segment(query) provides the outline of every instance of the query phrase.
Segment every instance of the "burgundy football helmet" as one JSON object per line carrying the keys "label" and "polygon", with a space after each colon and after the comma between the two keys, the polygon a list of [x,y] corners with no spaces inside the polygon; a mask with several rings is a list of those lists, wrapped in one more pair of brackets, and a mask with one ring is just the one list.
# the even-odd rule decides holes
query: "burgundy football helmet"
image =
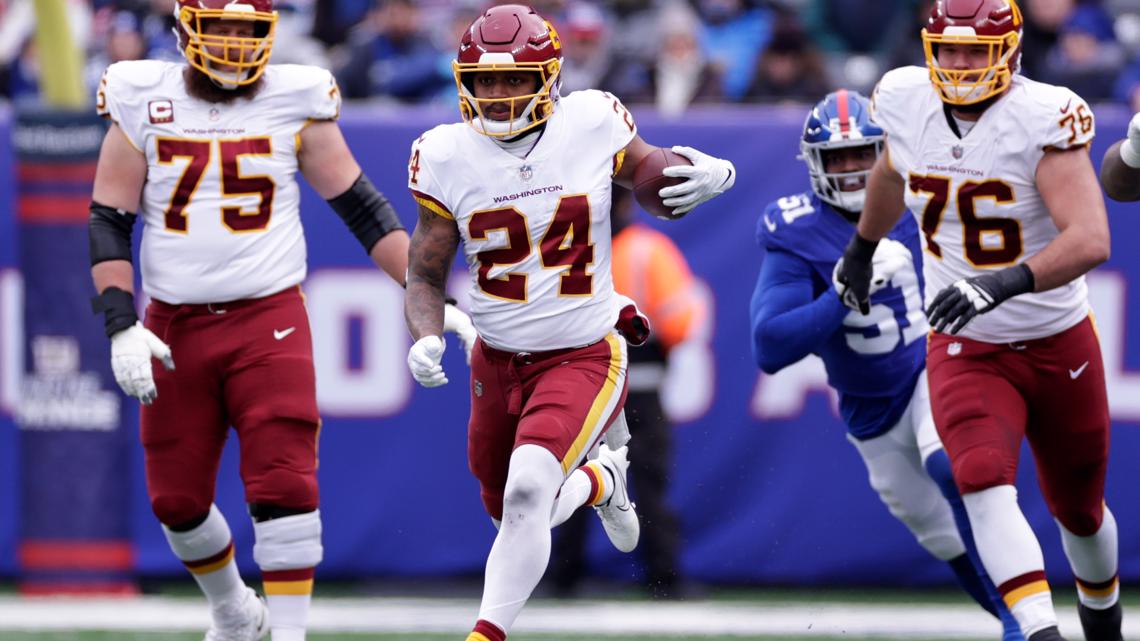
{"label": "burgundy football helmet", "polygon": [[[1000,94],[1008,88],[1019,67],[1023,21],[1021,12],[1015,0],[937,0],[932,7],[927,25],[921,33],[931,80],[944,102],[954,105],[968,105],[978,103]],[[988,64],[976,69],[957,70],[940,67],[936,49],[945,43],[971,46],[980,45],[988,47]]]}
{"label": "burgundy football helmet", "polygon": [[[462,37],[453,69],[459,95],[459,105],[463,120],[485,135],[506,138],[513,137],[540,125],[552,116],[559,95],[562,58],[561,41],[553,26],[527,5],[502,5],[491,8],[474,20]],[[539,82],[536,92],[510,99],[511,111],[508,121],[499,121],[488,118],[483,110],[492,102],[503,102],[503,98],[485,99],[475,98],[474,77],[478,72],[526,71],[538,74]],[[516,104],[526,104],[516,111]]]}
{"label": "burgundy football helmet", "polygon": [[[206,75],[220,87],[230,89],[251,84],[260,77],[269,61],[278,15],[274,9],[272,0],[176,0],[175,9],[176,24],[175,30],[180,50],[193,67]],[[241,36],[207,33],[207,26],[213,21],[241,21],[251,23],[253,27],[251,36]]]}

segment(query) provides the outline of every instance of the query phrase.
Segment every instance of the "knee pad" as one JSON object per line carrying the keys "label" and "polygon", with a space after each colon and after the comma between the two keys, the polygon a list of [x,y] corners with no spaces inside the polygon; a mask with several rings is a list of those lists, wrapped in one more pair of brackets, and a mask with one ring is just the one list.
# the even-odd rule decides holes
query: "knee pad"
{"label": "knee pad", "polygon": [[193,562],[214,557],[232,547],[232,535],[224,517],[215,505],[211,505],[208,512],[196,526],[184,529],[178,529],[164,526],[163,531],[172,550],[179,559],[185,562]]}
{"label": "knee pad", "polygon": [[255,539],[253,554],[255,561],[262,571],[273,571],[308,568],[315,567],[323,559],[323,548],[321,542],[321,524],[319,510],[302,514],[254,523]]}
{"label": "knee pad", "polygon": [[152,511],[161,523],[169,528],[176,528],[180,530],[191,529],[202,522],[209,513],[211,508],[211,501],[207,499],[202,499],[185,494],[159,494],[151,497],[151,503]]}
{"label": "knee pad", "polygon": [[267,470],[248,483],[247,491],[251,504],[267,504],[302,512],[311,512],[317,509],[319,502],[319,492],[316,474],[302,473],[283,467],[274,467]]}
{"label": "knee pad", "polygon": [[1013,485],[1015,473],[1014,468],[999,449],[985,447],[974,447],[963,452],[953,460],[953,476],[956,481],[961,494],[977,492],[1003,485]]}

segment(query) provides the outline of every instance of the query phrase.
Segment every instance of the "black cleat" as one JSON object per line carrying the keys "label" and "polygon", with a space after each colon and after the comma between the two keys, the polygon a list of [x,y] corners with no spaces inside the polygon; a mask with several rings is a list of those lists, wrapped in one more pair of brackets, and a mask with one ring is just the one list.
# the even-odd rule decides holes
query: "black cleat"
{"label": "black cleat", "polygon": [[1038,631],[1029,636],[1028,641],[1066,641],[1056,626],[1051,626]]}
{"label": "black cleat", "polygon": [[1090,608],[1082,604],[1078,603],[1078,613],[1086,641],[1123,641],[1122,632],[1122,607],[1119,601],[1110,607],[1102,610]]}

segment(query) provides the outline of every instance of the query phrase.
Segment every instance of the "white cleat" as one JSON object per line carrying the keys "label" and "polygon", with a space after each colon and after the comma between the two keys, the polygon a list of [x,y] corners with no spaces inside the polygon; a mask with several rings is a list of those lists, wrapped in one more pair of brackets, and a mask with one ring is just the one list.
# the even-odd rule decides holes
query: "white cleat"
{"label": "white cleat", "polygon": [[266,636],[270,630],[268,609],[264,600],[251,588],[246,586],[238,598],[223,604],[213,611],[213,622],[203,641],[258,641]]}
{"label": "white cleat", "polygon": [[639,539],[640,527],[634,504],[630,500],[626,480],[629,463],[627,459],[628,446],[623,446],[614,451],[604,444],[599,447],[598,463],[609,472],[614,484],[611,496],[606,503],[596,506],[595,509],[612,544],[620,551],[628,553],[635,549]]}

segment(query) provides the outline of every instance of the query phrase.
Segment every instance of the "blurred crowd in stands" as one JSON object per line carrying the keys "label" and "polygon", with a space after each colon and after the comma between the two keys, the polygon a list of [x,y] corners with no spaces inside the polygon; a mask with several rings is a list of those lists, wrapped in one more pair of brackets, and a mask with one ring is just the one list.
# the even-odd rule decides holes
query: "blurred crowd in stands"
{"label": "blurred crowd in stands", "polygon": [[[709,103],[812,102],[831,89],[843,86],[868,92],[884,71],[906,64],[924,64],[919,32],[929,12],[930,0],[536,0],[530,4],[554,23],[564,41],[563,93],[585,88],[606,89],[631,104],[650,104],[666,115],[679,115],[691,105]],[[455,88],[450,65],[461,33],[487,2],[483,0],[280,0],[274,4],[281,15],[272,62],[316,64],[333,70],[346,98],[414,104],[454,102]],[[1021,0],[1026,20],[1021,71],[1030,78],[1070,87],[1092,103],[1118,102],[1140,112],[1140,0]],[[104,68],[114,61],[144,58],[181,60],[172,33],[174,0],[67,0],[75,41],[87,52],[86,81],[93,91]],[[33,41],[35,0],[0,0],[0,96],[13,100],[35,98],[40,70]]]}

